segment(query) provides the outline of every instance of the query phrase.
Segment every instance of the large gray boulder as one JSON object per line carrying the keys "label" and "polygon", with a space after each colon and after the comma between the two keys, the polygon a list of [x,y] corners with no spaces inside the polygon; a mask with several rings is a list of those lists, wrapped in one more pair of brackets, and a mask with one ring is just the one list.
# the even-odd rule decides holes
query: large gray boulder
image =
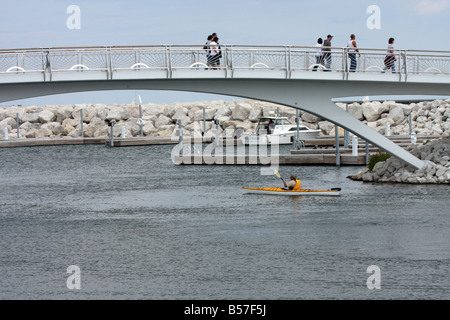
{"label": "large gray boulder", "polygon": [[[86,125],[85,131],[84,133],[86,137],[101,137],[105,136],[107,129],[108,131],[108,127],[107,125],[102,119],[98,117],[94,117],[90,122],[90,123]],[[66,128],[70,130],[70,126]]]}
{"label": "large gray boulder", "polygon": [[250,104],[242,102],[237,102],[235,105],[234,111],[232,113],[232,119],[237,120],[247,120],[250,114],[250,112],[252,108]]}
{"label": "large gray boulder", "polygon": [[221,117],[226,116],[228,117],[231,116],[232,112],[230,108],[227,106],[226,105],[218,107],[214,116],[214,119],[217,119]]}
{"label": "large gray boulder", "polygon": [[160,127],[172,124],[172,120],[168,117],[162,114],[161,114],[154,123],[155,127],[159,129]]}
{"label": "large gray boulder", "polygon": [[143,127],[143,132],[145,136],[155,136],[158,131],[158,129],[154,126],[152,121],[145,121]]}
{"label": "large gray boulder", "polygon": [[319,129],[321,129],[324,134],[329,135],[332,129],[333,130],[335,127],[336,126],[332,123],[328,121],[320,121],[322,122],[318,122]]}
{"label": "large gray boulder", "polygon": [[262,109],[260,106],[256,105],[254,106],[252,106],[248,117],[248,120],[255,122],[259,121],[259,119],[262,115]]}
{"label": "large gray boulder", "polygon": [[54,121],[56,119],[56,115],[54,113],[47,109],[43,109],[39,114],[39,120],[41,123],[45,123]]}
{"label": "large gray boulder", "polygon": [[[72,117],[80,122],[81,122],[81,112],[83,116],[83,122],[88,123],[94,118],[97,117],[97,110],[95,107],[91,106],[84,106],[86,107],[79,108],[75,108],[75,109],[72,114]],[[81,111],[82,109],[82,113]]]}
{"label": "large gray boulder", "polygon": [[120,107],[112,107],[108,112],[107,117],[106,115],[106,120],[110,121],[113,120],[118,121],[125,120],[129,119],[130,115],[128,111],[126,108]]}
{"label": "large gray boulder", "polygon": [[125,128],[129,130],[130,134],[133,136],[140,136],[140,126],[137,118],[131,118],[122,124]]}
{"label": "large gray boulder", "polygon": [[16,129],[17,127],[17,123],[16,119],[14,119],[10,117],[9,117],[5,119],[1,121],[0,120],[0,125],[9,127],[11,129]]}
{"label": "large gray boulder", "polygon": [[162,115],[166,115],[167,113],[167,108],[165,105],[153,104],[152,103],[148,104],[142,105],[143,114],[148,115],[156,115],[158,116],[162,114]]}
{"label": "large gray boulder", "polygon": [[350,104],[348,107],[348,112],[354,117],[359,120],[363,120],[364,118],[363,112],[363,108],[358,104]]}
{"label": "large gray boulder", "polygon": [[21,115],[20,118],[21,123],[27,122],[34,123],[39,123],[40,121],[39,117],[39,113],[37,112],[26,112]]}
{"label": "large gray boulder", "polygon": [[47,129],[52,132],[53,135],[58,136],[62,135],[64,133],[64,129],[60,123],[58,122],[47,122],[41,126],[41,129]]}
{"label": "large gray boulder", "polygon": [[56,116],[56,122],[62,123],[64,119],[71,118],[72,116],[73,110],[73,106],[71,105],[61,105],[63,106],[59,106],[54,109],[54,112]]}
{"label": "large gray boulder", "polygon": [[301,119],[304,121],[310,123],[316,123],[320,121],[321,119],[321,118],[310,113],[306,112],[304,112],[303,114],[302,112]]}
{"label": "large gray boulder", "polygon": [[373,103],[364,103],[362,107],[362,111],[365,119],[369,122],[375,121],[379,119],[381,114],[386,110],[386,106],[378,103],[379,104]]}
{"label": "large gray boulder", "polygon": [[[217,111],[216,109],[210,108],[205,108],[205,120],[208,121],[214,120],[215,115]],[[203,119],[203,108],[199,110],[197,110],[194,114],[194,118],[193,116],[194,121],[202,121]]]}
{"label": "large gray boulder", "polygon": [[166,125],[160,126],[158,129],[160,130],[157,132],[157,136],[164,137],[171,137],[173,134],[176,128],[176,126],[172,124],[170,125]]}
{"label": "large gray boulder", "polygon": [[405,114],[402,108],[398,106],[395,107],[390,109],[388,116],[395,124],[398,124],[402,122],[405,118]]}

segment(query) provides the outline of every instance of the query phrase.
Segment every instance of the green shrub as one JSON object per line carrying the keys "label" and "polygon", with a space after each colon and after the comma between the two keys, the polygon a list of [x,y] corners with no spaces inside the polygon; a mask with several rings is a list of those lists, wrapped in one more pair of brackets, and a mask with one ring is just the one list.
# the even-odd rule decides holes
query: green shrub
{"label": "green shrub", "polygon": [[375,165],[375,164],[381,161],[384,161],[391,157],[391,155],[387,153],[383,153],[379,152],[379,153],[371,155],[369,159],[368,168],[372,171]]}

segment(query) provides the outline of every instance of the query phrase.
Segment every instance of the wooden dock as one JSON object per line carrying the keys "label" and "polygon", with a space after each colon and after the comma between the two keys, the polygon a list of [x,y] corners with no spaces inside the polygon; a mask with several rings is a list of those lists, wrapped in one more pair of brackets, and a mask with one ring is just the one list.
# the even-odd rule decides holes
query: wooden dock
{"label": "wooden dock", "polygon": [[[227,154],[207,156],[199,154],[195,154],[175,157],[172,159],[176,164],[193,165],[268,165],[272,164],[285,165],[336,165],[336,137],[324,136],[316,139],[304,141],[304,148],[297,150],[289,150],[290,154],[281,154],[275,159],[270,158],[270,151],[267,157],[262,157],[251,155],[232,154],[228,157]],[[68,145],[83,145],[94,144],[106,146],[110,146],[111,139],[101,138],[37,138],[0,140],[0,148],[17,147],[49,146]],[[368,160],[368,155],[381,151],[376,147],[368,144],[366,150],[366,142],[360,139],[358,141],[358,153],[355,157],[350,143],[345,148],[344,137],[339,137],[339,165],[366,165]],[[132,138],[114,138],[114,143],[113,147],[123,147],[178,144],[180,140],[169,137],[136,137]],[[411,144],[411,140],[410,136],[390,136],[389,139],[400,146],[405,148]],[[434,140],[440,138],[439,136],[418,136],[416,144],[421,144],[428,140]],[[192,140],[191,143],[212,143],[214,140],[210,138],[201,138],[196,140]]]}
{"label": "wooden dock", "polygon": [[105,144],[105,138],[28,138],[24,139],[20,139],[0,140],[0,148],[19,147],[49,146],[68,145],[101,144]]}
{"label": "wooden dock", "polygon": [[[99,138],[68,138],[32,138],[20,139],[14,138],[7,140],[0,140],[0,148],[15,147],[51,146],[64,145],[87,145],[94,144],[110,146],[111,139]],[[176,144],[180,142],[170,137],[135,137],[133,138],[114,138],[113,143],[115,147],[138,146],[159,145]],[[206,143],[211,141],[211,139],[204,138],[200,142]],[[195,140],[192,142],[199,142]]]}
{"label": "wooden dock", "polygon": [[[271,157],[262,157],[246,155],[241,156],[239,155],[227,156],[223,155],[219,156],[207,156],[197,155],[177,156],[172,159],[174,163],[181,165],[336,165],[336,154],[312,154],[292,155],[286,154],[284,155],[279,155],[277,159],[271,159]],[[365,165],[366,158],[364,154],[360,154],[356,156],[340,154],[340,165]]]}

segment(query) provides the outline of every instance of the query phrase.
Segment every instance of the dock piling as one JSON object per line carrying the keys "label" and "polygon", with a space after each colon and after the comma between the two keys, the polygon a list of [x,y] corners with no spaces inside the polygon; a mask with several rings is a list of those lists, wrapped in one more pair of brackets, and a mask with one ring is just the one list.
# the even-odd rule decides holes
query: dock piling
{"label": "dock piling", "polygon": [[83,109],[80,109],[80,116],[81,132],[81,137],[85,138],[84,137],[83,122]]}
{"label": "dock piling", "polygon": [[336,166],[340,166],[340,149],[339,136],[338,127],[339,126],[335,125],[335,140],[336,158]]}
{"label": "dock piling", "polygon": [[110,146],[113,147],[114,147],[114,136],[113,132],[114,122],[111,122],[110,137]]}
{"label": "dock piling", "polygon": [[16,117],[17,133],[17,138],[20,138],[20,134],[19,119],[19,113],[16,113]]}

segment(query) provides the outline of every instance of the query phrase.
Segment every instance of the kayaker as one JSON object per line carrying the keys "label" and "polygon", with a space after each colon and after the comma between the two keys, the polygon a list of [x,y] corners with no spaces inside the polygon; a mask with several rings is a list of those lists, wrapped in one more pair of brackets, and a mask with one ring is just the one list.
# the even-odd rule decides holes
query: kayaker
{"label": "kayaker", "polygon": [[290,176],[290,180],[287,184],[285,180],[283,180],[283,181],[285,188],[287,188],[290,190],[300,190],[301,182],[301,180],[296,178],[298,177],[294,174]]}

